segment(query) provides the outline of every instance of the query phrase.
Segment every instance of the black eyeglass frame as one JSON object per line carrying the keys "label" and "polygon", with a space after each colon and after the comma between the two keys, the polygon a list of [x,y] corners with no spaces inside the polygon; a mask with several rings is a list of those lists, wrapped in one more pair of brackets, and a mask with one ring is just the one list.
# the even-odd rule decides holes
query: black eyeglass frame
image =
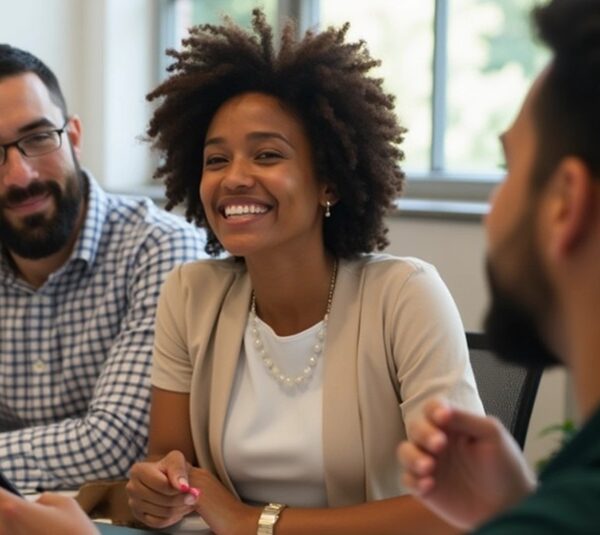
{"label": "black eyeglass frame", "polygon": [[[4,144],[0,144],[0,166],[3,166],[6,162],[9,147],[15,147],[23,157],[29,158],[33,158],[49,154],[61,148],[62,146],[62,134],[65,133],[67,126],[71,120],[68,117],[62,127],[48,130],[44,130],[27,134],[12,142]],[[23,141],[41,134],[58,134],[58,144],[49,150],[31,155],[27,153],[25,149],[21,145]]]}

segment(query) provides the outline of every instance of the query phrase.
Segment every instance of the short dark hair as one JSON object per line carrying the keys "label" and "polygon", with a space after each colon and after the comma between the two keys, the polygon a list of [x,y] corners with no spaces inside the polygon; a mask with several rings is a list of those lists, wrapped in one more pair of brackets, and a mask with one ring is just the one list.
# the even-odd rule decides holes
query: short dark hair
{"label": "short dark hair", "polygon": [[581,157],[595,177],[600,178],[600,151],[598,147],[600,136],[600,2],[596,0],[554,0],[547,5],[533,10],[533,18],[541,40],[549,46],[554,56],[534,102],[533,109],[538,145],[534,176],[534,188],[540,189],[561,159],[568,155]]}
{"label": "short dark hair", "polygon": [[14,76],[30,72],[36,74],[46,86],[53,101],[62,111],[65,120],[68,116],[66,102],[57,79],[53,72],[39,58],[28,52],[12,46],[8,44],[0,44],[0,79],[10,76]]}
{"label": "short dark hair", "polygon": [[404,132],[394,113],[394,97],[383,92],[381,79],[368,76],[367,72],[380,63],[371,57],[363,41],[348,44],[345,40],[349,25],[316,33],[308,32],[298,41],[291,21],[284,28],[279,52],[274,51],[272,30],[261,11],[255,8],[252,20],[253,34],[236,25],[229,19],[219,26],[208,24],[192,27],[181,51],[167,50],[176,61],[167,69],[173,74],[147,96],[148,100],[165,97],[151,119],[148,134],[165,157],[154,176],[165,180],[168,210],[184,201],[188,219],[207,229],[206,251],[214,256],[224,249],[208,225],[198,194],[203,165],[203,143],[210,123],[218,108],[233,96],[249,92],[261,92],[274,96],[297,114],[306,128],[314,156],[316,177],[329,185],[340,199],[324,223],[324,239],[326,248],[338,257],[348,258],[388,246],[384,216],[402,190],[404,175],[398,164],[404,155],[399,148]]}

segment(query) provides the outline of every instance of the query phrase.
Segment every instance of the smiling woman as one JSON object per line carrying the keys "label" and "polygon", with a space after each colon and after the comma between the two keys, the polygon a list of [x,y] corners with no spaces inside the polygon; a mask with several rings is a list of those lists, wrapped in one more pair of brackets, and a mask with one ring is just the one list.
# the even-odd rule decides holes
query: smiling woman
{"label": "smiling woman", "polygon": [[251,265],[254,259],[271,264],[278,258],[300,258],[305,255],[316,258],[323,252],[323,208],[327,202],[334,204],[335,198],[330,186],[316,181],[310,144],[302,124],[294,114],[284,108],[277,98],[261,93],[243,93],[222,105],[212,120],[205,143],[205,160],[200,186],[200,195],[208,223],[224,248],[233,255],[244,257],[247,265]]}
{"label": "smiling woman", "polygon": [[[181,52],[173,51],[172,76],[148,96],[162,99],[147,131],[165,158],[156,175],[165,179],[170,207],[184,201],[187,216],[208,230],[207,252],[217,257],[225,251],[230,257],[187,264],[174,271],[163,287],[156,323],[149,461],[135,465],[127,488],[136,518],[155,528],[167,527],[195,509],[217,534],[251,533],[278,534],[446,533],[452,530],[403,493],[395,460],[395,445],[410,432],[409,423],[427,397],[441,395],[468,409],[482,411],[469,364],[463,328],[455,305],[433,266],[419,260],[372,253],[387,246],[384,216],[403,187],[403,174],[397,165],[404,130],[395,116],[393,99],[382,90],[382,81],[367,74],[378,62],[369,55],[363,42],[346,42],[347,26],[306,35],[297,42],[290,24],[284,30],[280,52],[274,51],[272,30],[261,11],[253,11],[253,34],[230,22],[192,28]],[[190,496],[190,488],[200,489],[199,496]]]}

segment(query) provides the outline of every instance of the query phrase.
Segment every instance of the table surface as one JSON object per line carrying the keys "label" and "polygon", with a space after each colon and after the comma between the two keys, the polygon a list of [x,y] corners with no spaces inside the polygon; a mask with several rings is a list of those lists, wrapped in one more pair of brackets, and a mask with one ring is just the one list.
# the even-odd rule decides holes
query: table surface
{"label": "table surface", "polygon": [[97,527],[102,535],[135,535],[152,534],[159,535],[166,532],[143,530],[125,527],[118,526],[102,523],[95,523]]}
{"label": "table surface", "polygon": [[212,533],[201,519],[196,520],[189,517],[174,527],[159,531],[155,530],[148,530],[117,526],[102,522],[94,522],[102,535],[179,535],[210,535]]}

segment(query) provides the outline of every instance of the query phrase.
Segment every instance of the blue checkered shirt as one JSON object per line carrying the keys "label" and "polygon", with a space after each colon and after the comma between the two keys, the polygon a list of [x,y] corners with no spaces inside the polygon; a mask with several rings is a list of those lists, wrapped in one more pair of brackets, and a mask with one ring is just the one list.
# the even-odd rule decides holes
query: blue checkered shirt
{"label": "blue checkered shirt", "polygon": [[175,265],[204,256],[204,235],[179,217],[165,212],[148,200],[106,194],[88,174],[90,185],[86,220],[68,263],[51,275],[42,287],[35,289],[16,276],[5,256],[0,254],[0,433],[0,468],[22,491],[75,487],[89,480],[124,477],[132,463],[144,455],[146,450],[150,391],[149,376],[153,343],[155,308],[161,284],[166,275]]}

